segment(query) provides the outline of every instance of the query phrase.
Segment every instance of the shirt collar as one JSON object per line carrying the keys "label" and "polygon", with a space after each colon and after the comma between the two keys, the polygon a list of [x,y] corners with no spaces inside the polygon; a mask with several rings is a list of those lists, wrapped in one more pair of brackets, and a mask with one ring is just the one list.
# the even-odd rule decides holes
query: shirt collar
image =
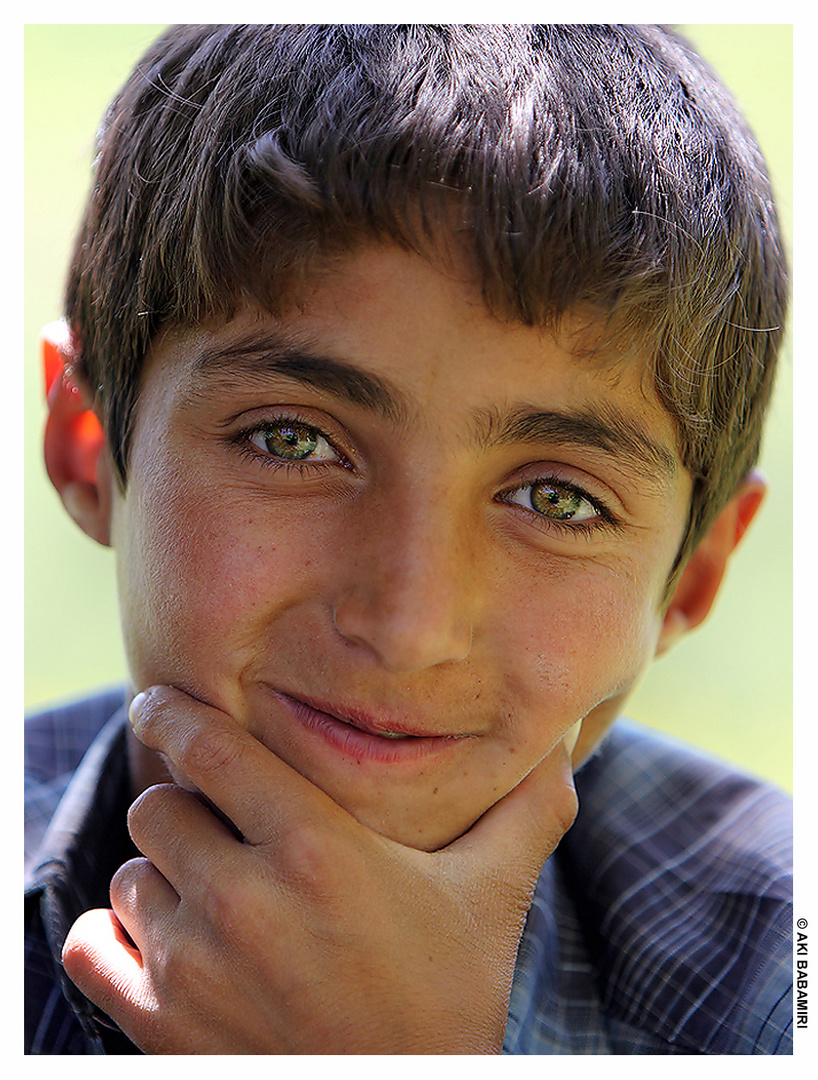
{"label": "shirt collar", "polygon": [[128,710],[123,705],[106,723],[85,754],[57,808],[34,860],[28,892],[51,883],[56,875],[68,880],[77,890],[83,904],[94,899],[102,889],[105,897],[113,871],[120,865],[119,857],[127,841],[126,819],[130,788],[126,735]]}
{"label": "shirt collar", "polygon": [[79,990],[63,972],[60,958],[64,941],[73,922],[86,910],[109,906],[109,887],[112,876],[122,863],[138,854],[128,835],[126,823],[131,790],[127,748],[127,709],[123,706],[111,717],[89,748],[62,798],[37,854],[27,893],[38,893],[43,930],[57,970],[61,972],[63,992],[89,1038],[95,1043],[99,1041],[101,1027],[115,1033],[103,1038],[123,1038],[116,1027]]}

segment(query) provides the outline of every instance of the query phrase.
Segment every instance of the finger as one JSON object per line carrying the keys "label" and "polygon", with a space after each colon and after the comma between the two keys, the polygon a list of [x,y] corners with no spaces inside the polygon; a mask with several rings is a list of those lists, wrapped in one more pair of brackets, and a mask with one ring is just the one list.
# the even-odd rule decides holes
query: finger
{"label": "finger", "polygon": [[148,859],[133,859],[123,865],[113,877],[110,888],[111,902],[114,914],[140,954],[145,954],[151,942],[164,934],[179,904],[179,895],[160,871]]}
{"label": "finger", "polygon": [[135,698],[131,705],[131,720],[137,737],[149,747],[165,755],[188,780],[225,814],[249,844],[265,844],[286,833],[288,823],[315,817],[354,820],[319,789],[286,764],[226,714],[172,687],[161,686],[151,688]]}
{"label": "finger", "polygon": [[[146,856],[150,866],[181,896],[192,897],[197,886],[212,879],[217,875],[234,873],[235,857],[242,849],[241,839],[202,801],[201,797],[174,784],[162,784],[146,789],[129,808],[128,828],[135,845]],[[117,873],[123,877],[123,884],[132,885],[126,874],[127,864]],[[141,883],[138,879],[133,882],[133,888]]]}
{"label": "finger", "polygon": [[440,853],[447,859],[453,858],[472,871],[482,868],[492,874],[500,873],[511,881],[534,883],[545,862],[574,821],[579,806],[574,786],[569,747],[562,741],[512,791],[487,811],[469,831]]}
{"label": "finger", "polygon": [[137,1007],[144,999],[144,976],[141,955],[124,930],[114,912],[107,909],[95,909],[84,913],[72,926],[62,949],[62,960],[65,971],[82,992],[115,1020],[124,1002]]}

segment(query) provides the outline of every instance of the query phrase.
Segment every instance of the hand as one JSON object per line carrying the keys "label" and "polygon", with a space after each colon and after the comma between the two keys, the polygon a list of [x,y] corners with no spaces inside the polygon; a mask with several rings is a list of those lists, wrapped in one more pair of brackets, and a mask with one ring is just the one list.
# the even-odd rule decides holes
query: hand
{"label": "hand", "polygon": [[366,1054],[498,1053],[501,1049],[517,949],[538,873],[577,813],[568,750],[562,744],[463,836],[441,851],[427,853],[401,846],[363,826],[224,714],[172,688],[150,690],[134,720],[138,737],[165,755],[243,835],[241,840],[197,795],[170,783],[150,788],[131,806],[129,829],[144,858],[125,863],[111,884],[112,911],[88,911],[73,925],[62,954],[70,978],[147,1053]]}

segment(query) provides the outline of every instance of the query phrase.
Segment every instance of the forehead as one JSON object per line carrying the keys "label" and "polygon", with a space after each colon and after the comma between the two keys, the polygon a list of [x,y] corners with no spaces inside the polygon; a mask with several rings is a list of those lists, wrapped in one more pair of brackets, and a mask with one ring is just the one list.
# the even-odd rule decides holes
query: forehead
{"label": "forehead", "polygon": [[173,358],[173,370],[191,396],[261,390],[284,379],[375,414],[398,426],[442,419],[475,445],[532,441],[578,441],[635,457],[671,476],[678,465],[675,425],[659,401],[640,353],[604,345],[600,325],[587,313],[574,313],[553,330],[498,317],[485,306],[479,285],[465,263],[443,267],[400,249],[377,247],[326,264],[285,311],[275,316],[248,302],[228,322],[172,334],[155,355]]}

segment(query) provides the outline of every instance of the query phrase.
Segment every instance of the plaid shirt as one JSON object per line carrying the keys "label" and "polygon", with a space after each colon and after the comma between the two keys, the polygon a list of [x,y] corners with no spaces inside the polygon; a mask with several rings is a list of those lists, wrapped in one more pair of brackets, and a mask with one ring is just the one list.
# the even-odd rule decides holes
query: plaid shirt
{"label": "plaid shirt", "polygon": [[[510,1005],[505,1054],[792,1054],[791,803],[776,790],[622,721],[576,778],[581,807],[578,820],[541,873],[521,944]],[[26,1052],[32,1054],[139,1053],[134,1046],[64,976],[59,959],[62,942],[73,920],[88,907],[108,906],[108,883],[116,867],[134,854],[124,826],[129,794],[125,738],[126,714],[119,691],[33,717],[26,725],[27,852],[36,852],[27,865],[26,918]]]}

